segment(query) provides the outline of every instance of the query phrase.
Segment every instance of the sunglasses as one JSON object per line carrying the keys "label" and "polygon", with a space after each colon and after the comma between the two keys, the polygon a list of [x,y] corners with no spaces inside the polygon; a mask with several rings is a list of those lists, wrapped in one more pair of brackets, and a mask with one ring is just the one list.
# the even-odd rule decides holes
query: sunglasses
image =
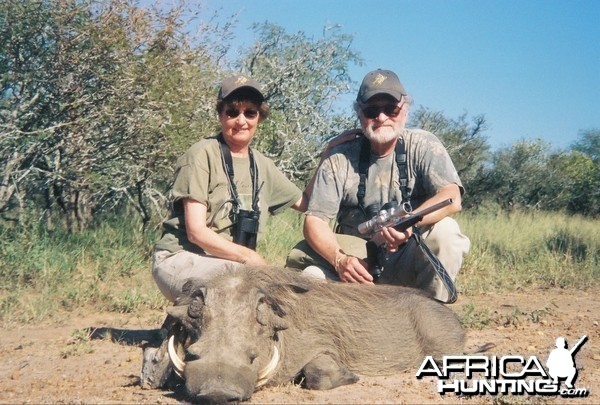
{"label": "sunglasses", "polygon": [[401,107],[396,104],[387,104],[389,105],[375,106],[375,105],[362,108],[362,113],[366,118],[371,119],[377,118],[382,111],[386,116],[393,118],[397,117],[400,113]]}
{"label": "sunglasses", "polygon": [[254,119],[259,115],[259,111],[255,109],[247,109],[243,111],[234,108],[230,108],[225,110],[225,113],[227,117],[231,119],[236,118],[241,114],[243,114],[244,115],[246,119]]}

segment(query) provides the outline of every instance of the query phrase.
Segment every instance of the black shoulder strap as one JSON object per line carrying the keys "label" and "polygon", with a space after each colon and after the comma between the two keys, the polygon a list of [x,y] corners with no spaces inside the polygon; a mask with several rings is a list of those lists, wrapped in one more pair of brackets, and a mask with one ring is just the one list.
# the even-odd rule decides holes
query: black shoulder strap
{"label": "black shoulder strap", "polygon": [[402,196],[403,203],[410,202],[410,197],[412,190],[408,186],[408,178],[407,157],[406,150],[403,137],[399,137],[395,149],[395,153],[396,163],[398,168],[399,174],[399,179],[400,189]]}
{"label": "black shoulder strap", "polygon": [[364,198],[366,194],[366,182],[368,174],[370,163],[370,144],[367,138],[363,136],[361,139],[361,147],[359,165],[359,177],[360,177],[357,194],[358,203],[360,208],[364,210]]}
{"label": "black shoulder strap", "polygon": [[[402,196],[402,203],[410,202],[410,196],[412,191],[408,186],[408,179],[407,156],[403,138],[401,136],[396,143],[395,152],[396,165],[398,166],[400,189]],[[364,198],[366,194],[366,184],[370,162],[370,143],[367,138],[363,136],[361,139],[361,147],[359,165],[359,182],[357,194],[358,204],[364,212]]]}

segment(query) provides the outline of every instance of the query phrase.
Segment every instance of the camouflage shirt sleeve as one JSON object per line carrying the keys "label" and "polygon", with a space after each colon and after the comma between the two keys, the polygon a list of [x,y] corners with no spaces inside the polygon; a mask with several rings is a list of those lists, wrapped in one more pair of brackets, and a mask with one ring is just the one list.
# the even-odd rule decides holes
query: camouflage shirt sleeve
{"label": "camouflage shirt sleeve", "polygon": [[446,149],[439,139],[433,133],[418,129],[405,129],[404,136],[407,153],[407,157],[409,176],[409,186],[411,189],[411,201],[414,207],[418,206],[426,200],[430,198],[434,195],[442,188],[450,184],[457,184],[460,190],[461,194],[464,194],[464,188],[453,163]]}
{"label": "camouflage shirt sleeve", "polygon": [[[355,140],[334,147],[323,161],[317,171],[313,191],[308,205],[307,214],[316,216],[326,221],[328,221],[336,217],[342,203],[350,195],[350,191],[353,175],[358,176],[353,166],[357,167],[360,151],[360,142]],[[353,203],[357,206],[357,200]]]}

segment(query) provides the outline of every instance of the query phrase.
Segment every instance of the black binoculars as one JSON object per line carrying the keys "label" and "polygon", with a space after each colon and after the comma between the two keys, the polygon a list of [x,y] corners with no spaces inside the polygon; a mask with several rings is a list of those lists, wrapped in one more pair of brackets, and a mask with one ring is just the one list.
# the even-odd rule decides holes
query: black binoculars
{"label": "black binoculars", "polygon": [[259,228],[259,212],[244,210],[239,210],[235,217],[235,221],[233,225],[233,242],[237,244],[242,245],[256,251],[257,239],[257,235]]}

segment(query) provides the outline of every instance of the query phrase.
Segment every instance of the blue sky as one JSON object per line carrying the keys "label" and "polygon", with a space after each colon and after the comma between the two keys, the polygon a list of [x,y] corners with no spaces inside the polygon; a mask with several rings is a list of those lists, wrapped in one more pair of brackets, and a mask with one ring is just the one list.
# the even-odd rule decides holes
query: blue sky
{"label": "blue sky", "polygon": [[494,149],[510,145],[519,140],[540,138],[557,148],[566,148],[577,139],[580,130],[600,127],[600,1],[596,0],[362,0],[204,0],[205,10],[219,10],[224,20],[237,12],[236,44],[247,45],[254,41],[251,23],[268,21],[282,26],[290,33],[302,31],[308,36],[321,37],[324,25],[339,24],[342,32],[354,36],[353,48],[365,59],[365,65],[353,68],[350,73],[357,86],[368,71],[378,68],[394,70],[418,105],[441,111],[448,117],[455,118],[466,112],[469,116],[485,114],[489,128],[485,134]]}

